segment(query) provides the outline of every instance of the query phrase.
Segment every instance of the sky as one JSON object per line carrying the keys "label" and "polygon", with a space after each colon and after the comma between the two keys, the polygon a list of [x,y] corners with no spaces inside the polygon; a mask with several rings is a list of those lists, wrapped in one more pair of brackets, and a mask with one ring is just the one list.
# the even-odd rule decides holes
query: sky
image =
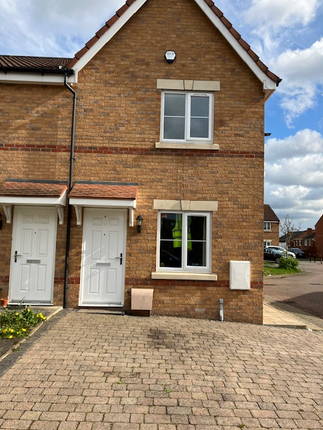
{"label": "sky", "polygon": [[[323,0],[214,0],[215,5],[220,9],[266,65],[283,80],[274,94],[266,104],[266,121],[265,132],[272,135],[265,139],[265,202],[271,206],[281,221],[289,217],[292,221],[294,227],[302,229],[313,228],[323,213]],[[123,0],[0,0],[0,55],[28,55],[61,57],[73,57],[105,22],[124,4]]]}

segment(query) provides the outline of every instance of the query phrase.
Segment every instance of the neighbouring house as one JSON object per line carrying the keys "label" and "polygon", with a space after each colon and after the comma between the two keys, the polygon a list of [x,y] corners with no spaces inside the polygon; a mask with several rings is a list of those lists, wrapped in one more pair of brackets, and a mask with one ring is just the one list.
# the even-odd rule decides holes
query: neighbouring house
{"label": "neighbouring house", "polygon": [[131,312],[131,293],[134,289],[153,290],[153,314],[219,319],[219,299],[223,300],[224,320],[262,323],[263,271],[264,105],[281,81],[260,60],[211,0],[128,0],[116,13],[73,58],[56,58],[0,56],[1,119],[0,136],[0,201],[3,219],[0,248],[0,283],[12,303],[62,304],[66,307],[105,307]]}
{"label": "neighbouring house", "polygon": [[280,221],[279,219],[269,204],[264,204],[264,217],[263,230],[264,232],[263,237],[263,241],[264,247],[269,246],[279,246],[279,229]]}
{"label": "neighbouring house", "polygon": [[321,261],[323,258],[323,214],[318,221],[315,226],[315,244],[316,258],[320,259]]}
{"label": "neighbouring house", "polygon": [[312,228],[308,228],[307,230],[297,232],[291,239],[290,242],[290,247],[293,247],[298,248],[305,252],[306,256],[310,256],[312,254],[313,256],[314,249],[313,251],[313,246],[315,246],[315,240],[316,232]]}
{"label": "neighbouring house", "polygon": [[[279,238],[279,241],[282,246],[290,248],[298,248],[305,252],[307,257],[314,256],[316,252],[315,248],[316,232],[313,228],[308,228],[307,230],[291,232],[289,235],[284,235]],[[289,237],[288,246],[286,242]]]}

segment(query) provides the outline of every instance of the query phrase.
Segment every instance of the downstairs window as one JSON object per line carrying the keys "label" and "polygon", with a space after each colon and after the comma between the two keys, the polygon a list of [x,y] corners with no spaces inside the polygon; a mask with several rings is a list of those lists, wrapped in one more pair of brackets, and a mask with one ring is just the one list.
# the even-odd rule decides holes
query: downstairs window
{"label": "downstairs window", "polygon": [[198,272],[209,273],[211,270],[211,217],[210,213],[187,212],[167,212],[163,211],[159,213],[158,244],[157,266],[159,271],[171,271]]}

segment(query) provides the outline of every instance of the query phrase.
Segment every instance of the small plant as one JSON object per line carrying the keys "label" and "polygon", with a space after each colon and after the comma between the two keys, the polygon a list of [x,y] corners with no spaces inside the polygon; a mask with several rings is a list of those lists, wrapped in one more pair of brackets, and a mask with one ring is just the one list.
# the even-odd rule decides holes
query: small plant
{"label": "small plant", "polygon": [[297,259],[290,257],[287,258],[282,256],[279,260],[279,267],[284,269],[288,269],[296,271],[298,271],[298,267],[299,263]]}
{"label": "small plant", "polygon": [[0,338],[22,338],[27,336],[31,330],[35,326],[46,319],[41,313],[31,311],[30,307],[22,307],[24,308],[12,309],[6,308],[4,313],[0,313]]}

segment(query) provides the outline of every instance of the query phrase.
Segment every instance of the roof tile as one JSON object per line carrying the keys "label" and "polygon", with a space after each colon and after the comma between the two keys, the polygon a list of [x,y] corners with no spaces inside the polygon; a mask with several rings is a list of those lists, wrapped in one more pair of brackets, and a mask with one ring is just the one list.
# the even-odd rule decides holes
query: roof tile
{"label": "roof tile", "polygon": [[69,61],[68,66],[69,68],[73,68],[74,66],[77,62],[78,61],[76,57],[75,57]]}
{"label": "roof tile", "polygon": [[258,60],[257,63],[256,63],[261,70],[266,73],[268,71],[268,67],[260,60]]}
{"label": "roof tile", "polygon": [[257,62],[259,60],[259,56],[251,49],[249,49],[248,53],[255,62]]}
{"label": "roof tile", "polygon": [[109,19],[106,23],[107,26],[111,27],[119,18],[117,15],[114,15],[113,17]]}
{"label": "roof tile", "polygon": [[138,187],[134,185],[107,184],[96,184],[92,183],[88,184],[82,184],[76,183],[73,187],[69,195],[70,198],[82,198],[105,199],[136,199]]}
{"label": "roof tile", "polygon": [[76,53],[75,56],[78,60],[79,59],[84,55],[87,53],[88,49],[85,45],[81,50]]}
{"label": "roof tile", "polygon": [[96,33],[97,38],[101,38],[109,29],[109,27],[106,23],[102,28],[101,26],[101,29],[97,32]]}
{"label": "roof tile", "polygon": [[20,68],[47,69],[56,69],[58,70],[67,65],[71,58],[51,57],[46,57],[24,56],[18,56],[2,55],[0,58],[0,67]]}
{"label": "roof tile", "polygon": [[119,17],[130,8],[129,7],[127,4],[124,4],[121,8],[120,7],[116,13]]}
{"label": "roof tile", "polygon": [[93,39],[90,39],[86,44],[86,46],[89,50],[98,40],[98,36],[96,35],[91,38]]}
{"label": "roof tile", "polygon": [[32,182],[34,181],[16,181],[4,181],[0,186],[0,195],[3,196],[30,197],[60,197],[64,192],[67,188],[67,184],[61,183],[55,183],[38,181]]}
{"label": "roof tile", "polygon": [[223,16],[223,12],[213,4],[213,6],[211,8],[214,13],[220,18]]}
{"label": "roof tile", "polygon": [[241,36],[234,28],[235,27],[231,27],[230,30],[229,30],[232,35],[238,40],[242,37]]}
{"label": "roof tile", "polygon": [[222,23],[229,29],[232,27],[232,23],[223,15],[221,19]]}
{"label": "roof tile", "polygon": [[240,38],[238,41],[241,46],[248,52],[250,50],[250,46],[244,39]]}

